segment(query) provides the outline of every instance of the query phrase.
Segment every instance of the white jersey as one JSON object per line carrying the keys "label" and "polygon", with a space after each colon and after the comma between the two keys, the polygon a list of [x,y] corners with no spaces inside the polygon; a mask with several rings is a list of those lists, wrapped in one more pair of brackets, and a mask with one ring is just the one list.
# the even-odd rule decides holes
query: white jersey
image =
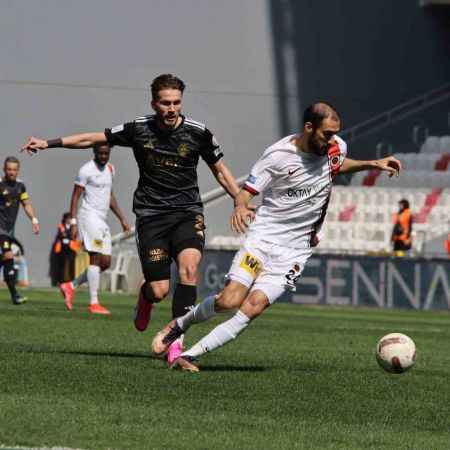
{"label": "white jersey", "polygon": [[262,193],[262,203],[257,211],[255,221],[249,226],[248,237],[258,237],[258,239],[291,248],[307,248],[316,246],[320,238],[320,230],[323,223],[331,192],[333,178],[338,173],[347,153],[347,145],[340,137],[334,136],[335,144],[330,146],[327,155],[321,157],[314,154],[303,152],[296,147],[292,141],[297,135],[292,135],[284,138],[268,148],[254,166],[244,185],[244,189],[255,195]]}
{"label": "white jersey", "polygon": [[84,188],[79,212],[80,216],[86,213],[95,215],[105,220],[110,207],[110,203],[113,178],[115,174],[114,167],[109,163],[102,167],[98,166],[93,159],[82,166],[76,179],[75,184]]}

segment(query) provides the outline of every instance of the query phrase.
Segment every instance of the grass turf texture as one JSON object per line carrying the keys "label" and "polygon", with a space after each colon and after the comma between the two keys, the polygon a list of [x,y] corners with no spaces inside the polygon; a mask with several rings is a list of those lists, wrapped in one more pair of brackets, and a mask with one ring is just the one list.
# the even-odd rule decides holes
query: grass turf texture
{"label": "grass turf texture", "polygon": [[[149,349],[152,336],[169,318],[169,302],[157,306],[149,331],[142,333],[135,332],[131,320],[135,297],[120,295],[102,295],[103,302],[113,313],[111,317],[92,316],[86,311],[87,295],[79,292],[73,313],[66,312],[57,292],[30,290],[28,305],[12,306],[5,291],[0,292],[0,446],[65,447],[99,450],[110,448],[123,450],[166,449],[450,449],[450,316],[446,313],[336,308],[315,308],[281,304],[270,309],[235,342],[203,358],[201,374],[192,374],[169,371],[163,362],[150,357]],[[418,350],[417,366],[403,375],[390,375],[379,369],[374,357],[374,347],[380,336],[395,331],[406,333],[415,340]],[[193,327],[187,337],[190,344],[221,320],[223,316],[209,323]]]}

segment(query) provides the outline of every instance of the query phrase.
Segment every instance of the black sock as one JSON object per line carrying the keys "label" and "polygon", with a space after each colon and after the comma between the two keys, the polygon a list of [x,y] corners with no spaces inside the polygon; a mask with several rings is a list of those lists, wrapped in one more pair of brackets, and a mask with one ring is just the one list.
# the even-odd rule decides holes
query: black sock
{"label": "black sock", "polygon": [[173,298],[172,305],[172,318],[180,317],[186,314],[195,304],[197,297],[197,287],[195,286],[178,283],[176,287]]}
{"label": "black sock", "polygon": [[12,299],[15,300],[18,296],[18,294],[16,288],[16,272],[14,267],[14,263],[13,259],[8,259],[4,261],[3,260],[4,279],[8,287]]}
{"label": "black sock", "polygon": [[[141,292],[144,298],[151,303],[154,303],[153,291],[149,282],[145,282],[141,287]],[[147,295],[150,291],[150,295],[151,296]]]}

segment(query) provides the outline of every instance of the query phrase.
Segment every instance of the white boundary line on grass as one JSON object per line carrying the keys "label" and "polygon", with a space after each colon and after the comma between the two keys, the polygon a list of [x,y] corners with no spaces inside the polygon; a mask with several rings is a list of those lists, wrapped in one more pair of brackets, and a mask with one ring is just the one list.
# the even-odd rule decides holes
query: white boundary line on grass
{"label": "white boundary line on grass", "polygon": [[[65,447],[25,447],[19,446],[21,447],[14,446],[10,446],[0,445],[0,450],[84,450],[82,449],[77,449]],[[110,449],[108,450],[112,450],[114,449]]]}
{"label": "white boundary line on grass", "polygon": [[3,450],[83,450],[81,449],[76,449],[64,447],[26,447],[8,446],[0,445],[0,449]]}

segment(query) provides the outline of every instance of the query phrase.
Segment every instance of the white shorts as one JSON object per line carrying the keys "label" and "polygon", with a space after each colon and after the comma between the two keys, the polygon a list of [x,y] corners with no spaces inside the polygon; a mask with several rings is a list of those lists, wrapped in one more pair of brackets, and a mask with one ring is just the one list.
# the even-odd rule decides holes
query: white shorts
{"label": "white shorts", "polygon": [[242,247],[236,254],[233,260],[228,276],[229,279],[236,281],[250,288],[250,292],[257,290],[262,290],[272,305],[286,290],[295,290],[295,284],[303,270],[306,263],[312,253],[311,248],[299,249],[290,248],[271,243],[265,242],[253,237],[254,238],[247,238]]}
{"label": "white shorts", "polygon": [[94,252],[106,255],[111,255],[112,253],[111,235],[109,227],[102,218],[94,214],[89,214],[83,213],[78,215],[78,229],[80,238],[83,242],[85,249],[89,252]]}

